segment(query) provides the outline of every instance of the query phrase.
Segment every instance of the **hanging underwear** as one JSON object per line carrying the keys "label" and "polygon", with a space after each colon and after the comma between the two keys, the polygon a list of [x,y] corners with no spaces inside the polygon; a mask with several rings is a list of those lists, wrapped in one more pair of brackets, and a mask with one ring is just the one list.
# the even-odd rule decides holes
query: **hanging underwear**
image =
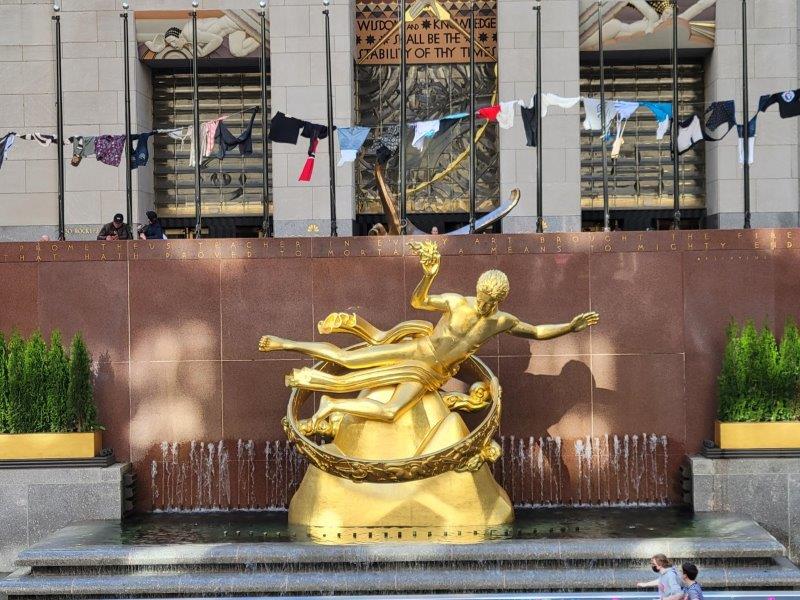
{"label": "hanging underwear", "polygon": [[762,97],[762,102],[758,110],[764,111],[770,106],[776,103],[779,105],[779,110],[781,118],[788,118],[800,116],[800,89],[796,90],[786,91]]}
{"label": "hanging underwear", "polygon": [[239,136],[235,136],[229,129],[224,121],[220,121],[216,130],[215,139],[219,146],[216,157],[224,160],[226,153],[238,148],[241,156],[248,156],[253,153],[252,144],[252,131],[256,114],[258,110],[257,107],[244,112],[245,115],[249,111],[251,114],[249,121]]}
{"label": "hanging underwear", "polygon": [[383,132],[375,147],[378,164],[385,165],[399,148],[399,125],[391,125],[383,129]]}
{"label": "hanging underwear", "polygon": [[414,137],[411,145],[421,152],[424,150],[424,146],[427,139],[434,136],[439,131],[441,124],[440,120],[432,120],[419,122],[414,124]]}
{"label": "hanging underwear", "polygon": [[487,119],[489,121],[496,122],[498,114],[500,113],[501,107],[500,105],[492,105],[494,106],[485,107],[480,109],[476,111],[476,115],[483,118]]}
{"label": "hanging underwear", "polygon": [[707,139],[704,131],[702,125],[700,118],[695,114],[684,121],[679,123],[678,130],[678,135],[677,146],[679,154],[683,154],[697,144]]}
{"label": "hanging underwear", "polygon": [[363,145],[370,131],[368,127],[357,127],[337,128],[340,151],[340,157],[337,166],[342,166],[347,163],[351,163],[355,161],[358,153]]}
{"label": "hanging underwear", "polygon": [[299,177],[298,181],[307,182],[311,180],[315,163],[316,151],[320,139],[325,139],[328,135],[328,126],[305,122],[301,135],[310,140],[308,152],[308,157]]}
{"label": "hanging underwear", "polygon": [[662,140],[668,131],[673,112],[671,103],[667,102],[653,102],[645,101],[640,104],[651,111],[658,122],[656,137],[657,140]]}
{"label": "hanging underwear", "polygon": [[[149,159],[148,140],[156,132],[148,132],[137,134],[131,136],[131,169],[136,169],[141,166],[146,166]],[[132,141],[138,141],[134,150]]]}
{"label": "hanging underwear", "polygon": [[718,141],[725,137],[730,130],[736,126],[735,102],[732,100],[712,102],[706,111],[706,122],[705,126],[707,131],[714,131],[724,125],[728,125],[727,130],[716,140]]}
{"label": "hanging underwear", "polygon": [[296,145],[301,131],[305,122],[299,119],[288,117],[282,112],[277,112],[273,117],[270,124],[269,140],[278,143],[284,143]]}
{"label": "hanging underwear", "polygon": [[7,134],[0,139],[0,169],[4,161],[7,157],[11,148],[15,142],[16,134],[12,132]]}
{"label": "hanging underwear", "polygon": [[567,109],[574,107],[581,99],[580,97],[568,98],[563,97],[550,93],[546,93],[542,95],[542,117],[546,116],[549,106],[558,106],[562,108]]}
{"label": "hanging underwear", "polygon": [[496,118],[500,127],[504,129],[513,129],[515,112],[515,107],[518,103],[518,101],[510,101],[508,102],[501,102],[500,105],[501,109]]}
{"label": "hanging underwear", "polygon": [[115,167],[119,166],[124,149],[126,136],[122,135],[101,135],[96,138],[95,143],[95,152],[97,161]]}
{"label": "hanging underwear", "polygon": [[530,107],[521,106],[521,116],[526,137],[526,145],[529,147],[537,147],[538,135],[536,113],[538,109],[538,99],[535,94]]}
{"label": "hanging underwear", "polygon": [[75,136],[73,139],[73,155],[70,162],[71,165],[77,167],[81,162],[83,158],[94,155],[96,151],[95,148],[96,138],[93,136]]}

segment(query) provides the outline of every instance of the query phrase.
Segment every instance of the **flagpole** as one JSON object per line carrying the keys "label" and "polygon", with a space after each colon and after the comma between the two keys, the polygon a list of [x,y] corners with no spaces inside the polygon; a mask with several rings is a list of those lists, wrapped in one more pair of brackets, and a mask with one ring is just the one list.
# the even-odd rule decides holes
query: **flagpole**
{"label": "flagpole", "polygon": [[272,237],[270,219],[269,188],[269,150],[267,124],[269,115],[267,101],[267,84],[266,63],[267,59],[266,42],[266,0],[259,0],[260,10],[260,20],[261,45],[260,66],[261,98],[262,138],[262,208],[263,212],[262,223],[262,232],[265,237]]}
{"label": "flagpole", "polygon": [[605,136],[607,124],[606,121],[606,108],[605,85],[603,40],[603,19],[602,4],[604,0],[598,0],[597,4],[598,24],[599,57],[600,75],[600,95],[601,129],[602,167],[603,190],[604,231],[610,231],[610,215],[607,170],[607,152]]}
{"label": "flagpole", "polygon": [[469,180],[470,184],[469,189],[469,227],[470,233],[475,233],[476,209],[477,175],[476,146],[475,138],[476,132],[476,118],[475,113],[476,109],[475,86],[475,28],[476,8],[474,0],[470,1],[470,87],[469,111],[470,115],[470,175]]}
{"label": "flagpole", "polygon": [[543,233],[544,229],[543,210],[543,161],[541,103],[542,99],[541,52],[541,0],[535,0],[533,4],[533,9],[536,13],[536,106],[537,108],[535,117],[537,126],[536,142],[537,146],[537,216],[536,229],[537,233]]}
{"label": "flagpole", "polygon": [[201,169],[201,162],[202,158],[201,151],[199,106],[198,67],[197,10],[200,0],[192,0],[192,11],[190,15],[192,23],[192,67],[193,89],[193,141],[195,161],[194,172],[195,202],[195,239],[200,238],[202,234],[202,227],[201,218],[202,214]]}
{"label": "flagpole", "polygon": [[55,22],[56,77],[57,140],[58,180],[58,232],[59,240],[65,240],[65,184],[64,161],[64,127],[63,104],[62,69],[61,34],[60,6],[56,1],[53,5],[54,14],[51,19]]}
{"label": "flagpole", "polygon": [[126,203],[127,221],[128,227],[133,228],[132,170],[131,142],[131,111],[129,49],[129,21],[128,17],[129,3],[123,0],[122,5],[124,12],[119,15],[123,19],[124,69],[124,91],[125,113],[125,137],[126,141],[125,145],[126,167]]}
{"label": "flagpole", "polygon": [[400,211],[401,233],[405,233],[406,219],[406,200],[407,196],[406,183],[406,165],[405,146],[407,134],[406,91],[406,23],[405,19],[406,11],[406,0],[400,0],[399,4],[400,16],[400,94],[399,100],[400,104],[399,161],[399,166],[400,174],[399,178],[400,190],[399,196],[400,200]]}
{"label": "flagpole", "polygon": [[750,159],[749,140],[750,136],[749,131],[749,93],[748,60],[748,37],[747,8],[747,0],[742,0],[742,49],[743,97],[743,126],[744,130],[743,145],[744,163],[743,167],[744,171],[744,229],[751,229],[750,195]]}
{"label": "flagpole", "polygon": [[330,201],[331,237],[338,237],[336,209],[336,189],[333,134],[333,97],[332,74],[331,39],[330,24],[330,9],[329,11],[330,0],[322,0],[324,8],[323,11],[325,26],[326,60],[327,109],[328,144],[329,158],[329,189]]}
{"label": "flagpole", "polygon": [[679,87],[678,70],[679,66],[678,57],[679,48],[678,31],[678,0],[672,0],[673,39],[672,74],[672,106],[673,118],[672,122],[673,156],[673,198],[674,212],[673,225],[675,230],[679,230],[681,226],[680,197],[680,159],[677,146],[679,118]]}

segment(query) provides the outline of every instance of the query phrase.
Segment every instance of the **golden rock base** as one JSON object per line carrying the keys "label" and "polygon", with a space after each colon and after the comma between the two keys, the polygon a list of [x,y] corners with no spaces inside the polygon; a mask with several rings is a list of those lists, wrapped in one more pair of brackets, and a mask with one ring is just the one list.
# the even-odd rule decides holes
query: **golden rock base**
{"label": "golden rock base", "polygon": [[[484,465],[474,473],[450,472],[422,480],[398,483],[359,483],[328,474],[312,466],[308,470],[289,507],[289,524],[314,528],[393,527],[441,527],[454,526],[482,528],[506,524],[513,521],[513,507],[505,491],[498,485],[488,467]],[[438,393],[429,393],[393,423],[384,423],[351,417],[344,418],[333,442],[324,446],[328,452],[375,460],[423,455],[448,446],[469,433],[460,415],[449,411]],[[383,388],[369,393],[370,398],[386,401],[391,396],[392,388]]]}

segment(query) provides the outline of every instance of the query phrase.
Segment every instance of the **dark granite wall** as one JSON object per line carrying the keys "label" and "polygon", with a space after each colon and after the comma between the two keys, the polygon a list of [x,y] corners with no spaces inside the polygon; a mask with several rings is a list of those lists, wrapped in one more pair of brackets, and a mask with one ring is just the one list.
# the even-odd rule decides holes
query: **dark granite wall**
{"label": "dark granite wall", "polygon": [[[289,353],[261,354],[255,348],[264,332],[304,340],[319,338],[314,324],[331,311],[355,311],[382,328],[408,318],[432,318],[409,307],[409,296],[421,273],[416,260],[397,238],[320,238],[271,240],[215,240],[113,243],[0,243],[0,331],[60,328],[67,338],[82,330],[98,365],[96,392],[107,440],[120,460],[132,460],[139,474],[139,505],[146,509],[152,507],[150,468],[162,458],[161,442],[181,442],[184,454],[191,440],[231,440],[231,478],[237,479],[236,440],[255,440],[260,446],[254,457],[262,472],[252,491],[259,506],[264,484],[264,442],[284,439],[280,424],[288,395],[283,375],[304,361]],[[605,435],[667,435],[666,456],[641,457],[654,463],[652,498],[677,499],[678,464],[712,435],[715,410],[715,382],[724,345],[724,328],[730,318],[765,320],[779,329],[787,316],[799,317],[800,253],[796,251],[800,230],[734,231],[439,237],[444,260],[434,291],[472,292],[477,276],[488,267],[504,270],[511,279],[511,294],[504,308],[531,323],[562,322],[590,308],[601,313],[601,323],[591,331],[547,342],[531,342],[506,336],[488,343],[479,354],[499,374],[504,390],[503,434],[511,454],[532,438],[561,436],[562,501],[631,500],[631,489],[617,493],[619,467],[611,464],[609,441],[604,460],[577,461],[575,440],[598,438],[602,455]],[[538,499],[517,487],[535,489],[534,448],[525,446],[503,466],[505,483],[519,501]],[[509,473],[524,463],[532,470],[513,479]],[[554,499],[543,490],[538,500]]]}

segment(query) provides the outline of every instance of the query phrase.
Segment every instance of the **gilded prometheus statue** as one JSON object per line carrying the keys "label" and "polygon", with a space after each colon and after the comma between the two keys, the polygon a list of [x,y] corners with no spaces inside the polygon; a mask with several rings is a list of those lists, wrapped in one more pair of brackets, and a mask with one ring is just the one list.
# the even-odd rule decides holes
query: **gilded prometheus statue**
{"label": "gilded prometheus statue", "polygon": [[[355,314],[333,313],[317,325],[321,334],[348,333],[363,339],[363,344],[347,349],[323,342],[298,342],[267,335],[261,338],[259,349],[265,352],[280,350],[296,351],[320,360],[313,368],[294,369],[285,382],[294,389],[283,428],[312,464],[290,507],[290,522],[316,526],[397,525],[493,525],[514,519],[510,502],[484,465],[500,457],[499,447],[492,439],[499,427],[501,394],[498,380],[474,354],[487,340],[501,333],[540,341],[583,330],[599,321],[594,311],[578,315],[568,323],[556,325],[530,325],[498,308],[509,292],[509,280],[503,272],[493,269],[479,276],[474,297],[451,293],[432,295],[430,291],[442,260],[435,242],[416,242],[409,244],[419,256],[424,275],[410,299],[413,308],[443,313],[436,326],[426,321],[408,321],[382,332]],[[464,364],[480,379],[465,392],[442,390]],[[489,415],[470,433],[456,411],[478,411],[490,406]],[[309,419],[299,419],[300,410],[312,391],[322,392],[316,412]],[[383,508],[373,506],[367,511],[353,504],[359,494],[365,502],[383,502]],[[310,440],[314,434],[334,439],[321,447]]]}

